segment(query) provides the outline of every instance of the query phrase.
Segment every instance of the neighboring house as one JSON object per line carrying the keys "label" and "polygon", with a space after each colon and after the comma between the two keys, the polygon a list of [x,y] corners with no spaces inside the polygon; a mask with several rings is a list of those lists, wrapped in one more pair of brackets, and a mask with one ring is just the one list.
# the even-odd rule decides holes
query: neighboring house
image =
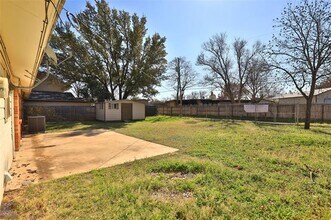
{"label": "neighboring house", "polygon": [[[49,75],[43,82],[33,89],[29,97],[24,99],[23,106],[24,119],[27,119],[28,116],[45,116],[46,121],[78,121],[95,120],[95,104],[80,98],[75,98],[71,92],[63,92],[70,88],[70,85],[68,85],[53,75]],[[41,79],[45,77],[45,73],[38,73],[37,79]]]}
{"label": "neighboring house", "polygon": [[32,91],[32,92],[28,98],[24,100],[24,107],[31,106],[41,106],[45,107],[54,106],[94,106],[94,103],[88,102],[83,99],[77,98],[75,98],[71,92],[63,92],[43,91]]}
{"label": "neighboring house", "polygon": [[34,84],[39,66],[43,57],[45,49],[55,26],[58,16],[57,12],[61,12],[65,0],[52,0],[54,5],[44,0],[25,1],[19,0],[0,0],[0,132],[0,202],[2,201],[3,193],[6,183],[11,178],[8,172],[11,166],[14,155],[14,150],[19,150],[21,139],[21,97],[28,97]]}
{"label": "neighboring house", "polygon": [[[270,98],[270,100],[279,104],[306,104],[306,100],[301,93],[294,93],[292,94],[286,94],[279,96],[275,96],[277,97]],[[314,104],[331,104],[331,88],[326,88],[322,89],[316,89],[314,93],[314,96],[312,102]]]}
{"label": "neighboring house", "polygon": [[120,100],[116,101],[107,101],[99,103],[96,104],[96,118],[97,120],[106,121],[124,121],[137,120],[141,120],[145,119],[145,104],[140,102],[128,100]]}
{"label": "neighboring house", "polygon": [[[41,83],[36,87],[32,90],[32,92],[37,91],[62,92],[69,90],[71,86],[70,85],[65,83],[59,79],[59,78],[54,75],[50,74],[47,78],[46,80]],[[37,76],[37,79],[40,80],[44,79],[44,78],[46,75],[46,73],[44,72],[39,72]]]}
{"label": "neighboring house", "polygon": [[[83,99],[74,97],[74,95],[70,92],[64,92],[70,89],[70,85],[68,85],[53,75],[49,75],[47,79],[46,79],[40,84],[36,87],[32,89],[30,96],[24,99],[24,106],[46,106],[44,107],[51,106],[90,106],[93,103],[87,102]],[[46,74],[39,71],[37,78],[42,80]]]}

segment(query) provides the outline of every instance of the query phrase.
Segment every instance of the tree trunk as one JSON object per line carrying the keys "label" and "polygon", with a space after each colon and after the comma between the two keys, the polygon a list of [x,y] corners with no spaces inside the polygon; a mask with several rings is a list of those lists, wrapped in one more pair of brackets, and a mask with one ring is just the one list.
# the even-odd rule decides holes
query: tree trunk
{"label": "tree trunk", "polygon": [[179,98],[179,93],[178,86],[177,86],[176,99],[176,106],[178,104]]}
{"label": "tree trunk", "polygon": [[307,101],[306,108],[306,113],[305,122],[304,129],[310,129],[311,113],[312,102],[313,96],[310,97],[310,95],[307,100],[305,101]]}
{"label": "tree trunk", "polygon": [[129,92],[128,91],[124,91],[123,98],[122,96],[123,100],[126,100],[128,98],[129,94]]}
{"label": "tree trunk", "polygon": [[119,100],[122,100],[122,88],[123,87],[119,86]]}

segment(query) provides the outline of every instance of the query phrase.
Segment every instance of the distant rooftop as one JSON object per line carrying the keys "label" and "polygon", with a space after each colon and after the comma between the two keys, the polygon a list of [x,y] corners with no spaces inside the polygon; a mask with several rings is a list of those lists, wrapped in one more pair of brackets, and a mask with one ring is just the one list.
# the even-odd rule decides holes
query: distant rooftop
{"label": "distant rooftop", "polygon": [[[275,99],[280,99],[293,98],[302,97],[304,96],[300,93],[291,93],[289,94],[284,94],[270,98],[270,99],[274,100]],[[314,96],[317,95],[324,93],[328,91],[331,91],[331,86],[330,88],[316,89],[314,93]]]}
{"label": "distant rooftop", "polygon": [[59,92],[41,91],[32,91],[28,99],[30,101],[81,101],[81,102],[85,100],[79,98],[75,98],[71,92]]}

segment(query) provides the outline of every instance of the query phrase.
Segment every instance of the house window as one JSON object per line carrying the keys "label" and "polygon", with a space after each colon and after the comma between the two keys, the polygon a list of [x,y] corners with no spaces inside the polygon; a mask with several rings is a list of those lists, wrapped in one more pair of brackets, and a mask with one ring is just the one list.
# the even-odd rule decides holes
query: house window
{"label": "house window", "polygon": [[8,120],[12,113],[11,110],[11,101],[9,97],[8,98],[4,98],[0,101],[4,104],[0,106],[1,111],[3,111],[2,119],[4,119],[4,120],[6,124]]}
{"label": "house window", "polygon": [[119,104],[117,103],[109,103],[109,104],[108,108],[111,109],[119,109]]}
{"label": "house window", "polygon": [[11,106],[10,102],[11,104],[10,99],[9,97],[5,99],[6,110],[5,114],[7,115],[5,116],[6,118],[7,121],[8,119],[11,115]]}
{"label": "house window", "polygon": [[99,105],[99,109],[103,109],[103,103],[100,103]]}

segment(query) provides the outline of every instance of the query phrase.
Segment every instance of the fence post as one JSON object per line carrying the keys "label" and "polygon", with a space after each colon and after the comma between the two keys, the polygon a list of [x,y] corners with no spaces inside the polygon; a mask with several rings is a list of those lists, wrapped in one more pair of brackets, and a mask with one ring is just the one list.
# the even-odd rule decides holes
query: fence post
{"label": "fence post", "polygon": [[220,106],[218,106],[217,109],[218,112],[217,113],[218,119],[220,116]]}
{"label": "fence post", "polygon": [[172,116],[173,108],[174,107],[170,107],[170,116]]}
{"label": "fence post", "polygon": [[233,109],[233,103],[231,103],[231,119],[233,119],[233,112],[234,114]]}
{"label": "fence post", "polygon": [[198,113],[199,109],[199,106],[197,104],[196,109],[196,116],[199,116],[199,111]]}
{"label": "fence post", "polygon": [[297,104],[295,106],[295,121],[297,125],[299,122],[299,114],[300,116],[299,107],[301,105]]}
{"label": "fence post", "polygon": [[229,113],[230,115],[229,110],[229,105],[226,105],[225,108],[225,118],[228,119],[229,117]]}
{"label": "fence post", "polygon": [[324,123],[324,114],[325,110],[324,109],[325,105],[323,104],[321,105],[322,111],[321,118],[321,122]]}
{"label": "fence post", "polygon": [[256,105],[255,103],[254,108],[255,108],[254,113],[255,123],[257,120],[257,114],[256,109]]}

